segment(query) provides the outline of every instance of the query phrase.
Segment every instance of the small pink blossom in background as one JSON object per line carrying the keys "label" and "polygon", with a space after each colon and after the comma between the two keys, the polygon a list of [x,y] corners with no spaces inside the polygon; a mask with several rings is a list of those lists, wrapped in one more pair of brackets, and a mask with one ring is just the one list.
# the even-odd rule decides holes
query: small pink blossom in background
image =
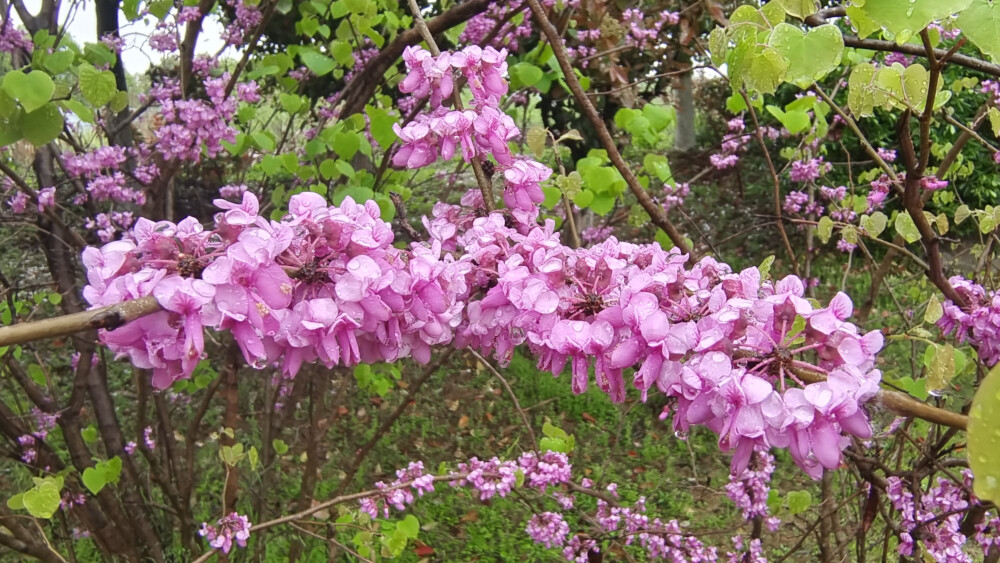
{"label": "small pink blossom in background", "polygon": [[885,162],[890,163],[895,161],[897,157],[896,151],[892,149],[887,149],[879,147],[877,150],[877,153]]}
{"label": "small pink blossom in background", "polygon": [[837,243],[836,248],[842,252],[849,253],[856,249],[857,245],[849,242],[845,239],[840,239]]}
{"label": "small pink blossom in background", "polygon": [[921,188],[930,191],[934,191],[948,187],[949,182],[945,180],[938,180],[935,175],[922,177],[920,181]]}
{"label": "small pink blossom in background", "polygon": [[200,535],[208,540],[210,546],[228,554],[232,548],[234,541],[240,547],[246,547],[251,529],[251,525],[247,517],[234,512],[218,521],[214,527],[203,522],[199,531]]}
{"label": "small pink blossom in background", "polygon": [[534,515],[527,524],[526,531],[533,541],[543,545],[547,548],[562,547],[565,543],[566,537],[569,533],[569,525],[565,522],[560,514],[552,512],[545,512],[543,513]]}

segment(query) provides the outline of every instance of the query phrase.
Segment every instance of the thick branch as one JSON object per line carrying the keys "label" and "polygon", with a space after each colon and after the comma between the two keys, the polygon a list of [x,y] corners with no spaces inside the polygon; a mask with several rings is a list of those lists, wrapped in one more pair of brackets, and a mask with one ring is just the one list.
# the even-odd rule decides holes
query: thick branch
{"label": "thick branch", "polygon": [[100,329],[113,330],[135,319],[163,310],[153,297],[149,296],[101,308],[44,320],[4,327],[0,327],[0,346],[9,346],[37,340],[65,336],[91,329]]}
{"label": "thick branch", "polygon": [[[963,430],[967,429],[968,417],[965,415],[936,407],[918,400],[905,393],[883,389],[876,394],[875,402],[883,406],[890,411],[902,416],[917,418],[933,423]],[[818,372],[798,367],[793,367],[789,370],[804,383],[817,383],[826,380],[826,376]]]}
{"label": "thick branch", "polygon": [[653,223],[662,229],[681,252],[690,254],[690,248],[682,235],[667,217],[663,208],[656,203],[640,184],[620,153],[603,120],[581,86],[559,33],[549,20],[544,9],[537,0],[528,0],[533,16],[550,44],[563,72],[564,78],[578,104],[594,127],[598,137],[608,154],[610,160],[619,171],[640,204],[649,215]]}

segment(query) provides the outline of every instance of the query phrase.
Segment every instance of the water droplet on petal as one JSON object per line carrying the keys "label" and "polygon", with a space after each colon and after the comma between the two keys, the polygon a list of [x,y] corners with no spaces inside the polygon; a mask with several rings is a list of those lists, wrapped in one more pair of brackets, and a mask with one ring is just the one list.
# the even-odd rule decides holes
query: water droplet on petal
{"label": "water droplet on petal", "polygon": [[688,434],[686,432],[680,431],[676,431],[675,433],[675,437],[685,442],[688,438]]}

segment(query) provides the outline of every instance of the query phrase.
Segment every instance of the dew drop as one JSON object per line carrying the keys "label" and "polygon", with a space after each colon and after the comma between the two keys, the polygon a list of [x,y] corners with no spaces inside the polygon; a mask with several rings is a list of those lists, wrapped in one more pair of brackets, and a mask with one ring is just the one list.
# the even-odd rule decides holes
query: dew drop
{"label": "dew drop", "polygon": [[688,434],[686,432],[680,431],[676,431],[675,433],[675,437],[685,442],[688,438]]}

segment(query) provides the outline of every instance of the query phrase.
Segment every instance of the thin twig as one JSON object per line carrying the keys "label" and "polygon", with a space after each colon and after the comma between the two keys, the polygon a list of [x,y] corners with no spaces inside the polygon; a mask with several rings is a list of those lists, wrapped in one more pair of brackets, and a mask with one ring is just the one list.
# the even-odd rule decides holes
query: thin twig
{"label": "thin twig", "polygon": [[514,403],[515,408],[521,417],[535,450],[539,451],[539,445],[531,424],[525,412],[522,408],[516,396],[506,379],[483,357],[474,350],[468,347],[467,351],[471,354],[496,377],[499,379]]}
{"label": "thin twig", "polygon": [[631,191],[645,211],[649,214],[653,223],[664,230],[674,245],[683,253],[690,253],[691,249],[681,233],[669,219],[661,206],[657,205],[641,185],[625,161],[612,138],[604,121],[581,86],[569,59],[565,46],[557,30],[550,21],[538,0],[527,0],[536,21],[548,40],[563,73],[565,81],[583,112],[594,127],[599,140],[607,152],[610,160],[625,180]]}

